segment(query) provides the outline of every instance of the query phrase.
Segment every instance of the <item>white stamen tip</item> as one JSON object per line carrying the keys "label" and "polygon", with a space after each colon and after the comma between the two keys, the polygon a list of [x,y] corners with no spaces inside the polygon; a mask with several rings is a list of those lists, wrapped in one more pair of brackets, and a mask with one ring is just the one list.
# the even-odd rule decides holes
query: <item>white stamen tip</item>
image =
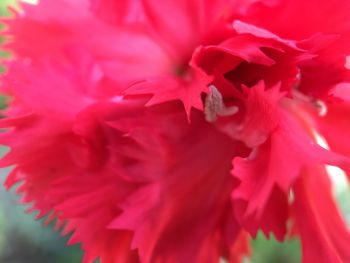
{"label": "white stamen tip", "polygon": [[319,115],[323,117],[324,116],[327,114],[328,108],[327,110],[327,105],[322,101],[320,100],[316,100],[315,102],[315,106],[317,107]]}
{"label": "white stamen tip", "polygon": [[205,117],[208,122],[214,122],[217,120],[217,116],[228,116],[236,114],[239,110],[239,108],[235,106],[226,107],[223,101],[223,99],[222,95],[218,89],[213,85],[209,85],[209,92],[205,100]]}

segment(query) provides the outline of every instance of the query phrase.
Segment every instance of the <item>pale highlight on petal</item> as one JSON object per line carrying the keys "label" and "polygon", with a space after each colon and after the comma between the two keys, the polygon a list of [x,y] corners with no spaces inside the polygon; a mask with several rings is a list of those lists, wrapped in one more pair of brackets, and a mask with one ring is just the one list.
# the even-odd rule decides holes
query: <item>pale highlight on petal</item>
{"label": "pale highlight on petal", "polygon": [[40,0],[19,0],[22,2],[34,5],[37,5],[38,4]]}

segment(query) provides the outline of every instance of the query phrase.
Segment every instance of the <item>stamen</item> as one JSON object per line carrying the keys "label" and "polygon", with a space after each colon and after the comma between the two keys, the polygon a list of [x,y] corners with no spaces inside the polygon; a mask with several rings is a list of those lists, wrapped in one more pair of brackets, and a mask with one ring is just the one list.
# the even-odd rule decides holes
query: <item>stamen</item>
{"label": "stamen", "polygon": [[217,120],[217,116],[228,116],[236,114],[239,110],[239,108],[235,106],[226,107],[223,101],[223,99],[222,95],[219,91],[214,85],[210,85],[209,88],[209,92],[205,100],[205,107],[204,111],[205,113],[205,117],[208,122],[214,122]]}
{"label": "stamen", "polygon": [[319,100],[316,100],[315,99],[314,104],[318,111],[318,114],[322,117],[326,115],[328,110],[327,107],[327,106],[323,101]]}

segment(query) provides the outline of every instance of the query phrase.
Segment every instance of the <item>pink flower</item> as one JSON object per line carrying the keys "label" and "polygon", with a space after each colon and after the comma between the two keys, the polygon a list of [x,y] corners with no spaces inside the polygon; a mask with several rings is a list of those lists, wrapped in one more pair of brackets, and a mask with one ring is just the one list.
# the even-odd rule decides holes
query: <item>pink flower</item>
{"label": "pink flower", "polygon": [[[1,134],[0,142],[12,149],[0,162],[2,167],[14,166],[5,184],[8,189],[19,183],[17,192],[23,196],[23,202],[32,204],[30,211],[38,211],[38,219],[47,215],[47,223],[56,219],[57,230],[65,234],[72,233],[70,244],[80,242],[85,253],[83,262],[90,263],[99,257],[102,263],[133,262],[152,263],[199,262],[218,262],[222,256],[230,262],[238,262],[249,253],[248,236],[255,237],[259,230],[282,241],[296,235],[301,237],[304,262],[340,263],[350,261],[350,234],[334,202],[325,165],[337,166],[346,172],[350,172],[350,125],[347,118],[350,113],[349,70],[345,62],[350,53],[350,2],[345,0],[313,0],[307,1],[255,0],[248,1],[234,0],[127,0],[43,0],[37,5],[24,4],[12,19],[6,20],[7,30],[4,34],[12,38],[4,47],[14,52],[14,59],[5,63],[9,69],[2,82],[2,91],[11,96],[12,100],[0,124],[7,131]],[[330,151],[316,144],[319,136],[323,136],[330,146]],[[286,228],[290,219],[293,229]]]}

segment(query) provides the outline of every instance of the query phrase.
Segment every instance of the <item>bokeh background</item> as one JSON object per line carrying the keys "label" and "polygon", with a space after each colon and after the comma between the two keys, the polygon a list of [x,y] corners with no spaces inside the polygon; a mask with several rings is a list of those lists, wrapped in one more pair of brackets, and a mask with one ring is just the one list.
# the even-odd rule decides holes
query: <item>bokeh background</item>
{"label": "bokeh background", "polygon": [[[19,197],[15,195],[15,188],[8,192],[6,192],[2,184],[10,169],[0,169],[0,263],[80,263],[82,255],[79,245],[69,247],[65,245],[67,241],[68,237],[62,237],[53,230],[51,226],[45,227],[42,221],[36,221],[33,214],[26,214],[25,211],[27,207],[20,204]],[[244,263],[296,263],[300,262],[300,242],[296,239],[280,244],[272,237],[268,240],[260,233],[255,240],[251,240],[253,251],[251,258]],[[345,180],[338,174],[337,176],[338,180],[334,180],[334,194],[338,200],[349,225],[350,225],[350,193],[349,188]],[[15,2],[15,0],[0,0],[0,16],[8,16],[8,12],[6,6]],[[7,98],[0,95],[0,110],[6,107]],[[0,58],[10,58],[9,54],[0,50]],[[5,148],[0,146],[0,156],[6,152]],[[5,69],[0,66],[0,74],[4,74]],[[1,37],[0,42],[4,42]]]}

